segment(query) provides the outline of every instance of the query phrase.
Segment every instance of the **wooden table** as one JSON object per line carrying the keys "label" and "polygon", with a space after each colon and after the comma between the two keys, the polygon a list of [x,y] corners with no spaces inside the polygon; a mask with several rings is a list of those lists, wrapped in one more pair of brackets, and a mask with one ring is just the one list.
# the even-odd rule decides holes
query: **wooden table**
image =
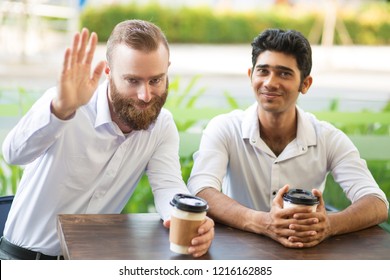
{"label": "wooden table", "polygon": [[[57,224],[61,245],[65,259],[79,260],[83,259],[94,260],[112,259],[117,260],[133,259],[138,260],[168,260],[193,259],[192,256],[175,254],[169,250],[169,230],[163,227],[162,222],[157,214],[111,214],[103,215],[85,214],[83,215],[59,215]],[[378,226],[360,231],[331,238],[312,248],[298,249],[286,248],[269,238],[225,226],[217,223],[215,229],[215,237],[208,253],[199,259],[226,260],[230,259],[239,260],[245,259],[284,260],[290,259],[301,260],[345,260],[390,259],[390,234]]]}

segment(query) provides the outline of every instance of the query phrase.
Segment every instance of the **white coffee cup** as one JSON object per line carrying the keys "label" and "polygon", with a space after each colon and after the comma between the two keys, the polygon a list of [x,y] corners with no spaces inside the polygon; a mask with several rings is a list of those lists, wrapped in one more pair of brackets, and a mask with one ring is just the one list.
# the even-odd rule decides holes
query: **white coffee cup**
{"label": "white coffee cup", "polygon": [[287,192],[287,193],[283,194],[283,208],[289,208],[299,206],[304,206],[312,208],[312,212],[315,212],[319,203],[319,198],[315,196],[309,191],[308,191],[301,189],[292,189]]}
{"label": "white coffee cup", "polygon": [[170,243],[170,250],[176,253],[183,254],[188,254],[188,249],[191,244],[191,240],[198,235],[198,229],[205,219],[208,208],[208,205],[206,201],[198,197],[185,194],[176,194],[170,203],[172,206],[169,237]]}

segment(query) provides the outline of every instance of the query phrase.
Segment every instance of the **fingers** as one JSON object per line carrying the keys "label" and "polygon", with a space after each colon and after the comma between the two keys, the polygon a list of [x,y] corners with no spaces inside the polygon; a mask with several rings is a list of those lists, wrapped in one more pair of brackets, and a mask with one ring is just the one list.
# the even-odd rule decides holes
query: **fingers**
{"label": "fingers", "polygon": [[[87,28],[83,28],[81,33],[76,33],[73,38],[72,47],[66,49],[64,57],[63,67],[62,71],[62,75],[66,75],[68,72],[71,73],[71,71],[79,69],[89,69],[93,59],[97,44],[98,40],[97,34],[94,31],[89,38],[89,32]],[[96,66],[92,74],[91,81],[93,86],[97,85],[104,70],[105,66],[105,62],[101,60]]]}
{"label": "fingers", "polygon": [[284,246],[290,248],[305,248],[312,247],[320,243],[323,239],[323,237],[317,232],[306,232],[305,234],[301,234],[301,236],[295,236],[297,235],[285,237],[280,237],[276,240]]}
{"label": "fingers", "polygon": [[91,64],[92,62],[96,47],[98,40],[97,34],[94,31],[89,38],[89,31],[87,28],[83,28],[81,32],[74,35],[71,50],[70,60],[68,60],[67,67],[71,67],[77,63]]}
{"label": "fingers", "polygon": [[101,76],[104,70],[106,65],[105,61],[100,61],[95,68],[91,79],[94,84],[96,84],[98,83]]}
{"label": "fingers", "polygon": [[89,33],[88,29],[84,28],[83,27],[81,34],[81,41],[79,45],[78,47],[77,45],[77,55],[76,53],[77,59],[77,63],[83,63],[85,59],[84,58],[84,57],[86,50]]}
{"label": "fingers", "polygon": [[71,49],[69,48],[67,48],[65,52],[63,65],[62,74],[66,74],[64,73],[69,69],[70,65],[71,57]]}
{"label": "fingers", "polygon": [[283,240],[278,240],[282,245],[288,248],[303,248],[304,246],[304,244],[300,242],[292,242],[287,239],[281,239]]}
{"label": "fingers", "polygon": [[196,237],[191,241],[191,245],[187,251],[195,257],[199,257],[205,254],[208,250],[211,245],[212,241],[214,237],[214,230],[213,228],[206,233],[200,236]]}
{"label": "fingers", "polygon": [[195,257],[199,257],[205,254],[208,250],[211,245],[212,241],[214,237],[214,221],[207,217],[204,223],[200,226],[198,231],[199,235],[191,240],[192,247],[191,245],[188,251],[188,252],[194,256]]}
{"label": "fingers", "polygon": [[292,225],[290,225],[289,229],[293,230],[294,233],[289,236],[291,236],[304,237],[316,235],[318,232],[315,228],[305,227],[307,228],[302,228],[302,227],[298,229],[296,226]]}
{"label": "fingers", "polygon": [[163,226],[166,228],[170,228],[170,219],[165,220],[163,222]]}
{"label": "fingers", "polygon": [[85,58],[85,63],[87,64],[91,64],[92,62],[96,47],[98,40],[97,34],[94,32],[93,31],[89,40],[88,49],[88,50],[87,54]]}
{"label": "fingers", "polygon": [[307,230],[303,227],[312,226],[319,223],[320,221],[319,217],[315,217],[312,213],[304,214],[300,213],[298,214],[294,214],[293,218],[294,219],[290,221],[291,225],[294,225],[294,230]]}
{"label": "fingers", "polygon": [[208,217],[206,217],[206,218],[202,225],[199,227],[198,232],[201,235],[213,229],[215,224],[214,225],[214,221]]}
{"label": "fingers", "polygon": [[76,33],[74,36],[71,51],[71,55],[69,65],[69,67],[73,67],[77,60],[78,48],[80,40],[80,33]]}
{"label": "fingers", "polygon": [[317,189],[313,189],[312,191],[313,195],[319,198],[319,205],[317,207],[317,212],[320,211],[325,211],[325,203],[323,197],[322,192]]}
{"label": "fingers", "polygon": [[319,234],[313,234],[312,236],[300,237],[292,236],[288,238],[288,242],[290,242],[290,244],[299,244],[300,248],[307,248],[315,246],[322,242],[322,241],[324,238]]}
{"label": "fingers", "polygon": [[283,208],[283,194],[287,192],[289,188],[289,185],[286,185],[282,187],[278,192],[275,197],[273,201],[273,205],[275,205],[279,207],[279,208]]}
{"label": "fingers", "polygon": [[195,246],[191,246],[188,250],[188,251],[193,257],[197,258],[202,256],[207,253],[209,248],[211,244],[211,242],[200,243],[202,244]]}

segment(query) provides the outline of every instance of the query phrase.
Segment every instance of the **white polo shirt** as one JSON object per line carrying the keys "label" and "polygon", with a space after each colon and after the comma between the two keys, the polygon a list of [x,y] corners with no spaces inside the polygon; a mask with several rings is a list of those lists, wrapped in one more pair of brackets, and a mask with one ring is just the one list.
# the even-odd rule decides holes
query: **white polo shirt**
{"label": "white polo shirt", "polygon": [[57,214],[110,213],[121,213],[145,171],[153,191],[156,208],[163,219],[167,219],[170,213],[169,202],[176,193],[189,193],[182,178],[178,153],[179,145],[179,135],[171,114],[163,108],[154,125],[147,130],[135,131],[126,136],[111,119],[108,105],[107,92],[108,83],[104,82],[97,90],[87,105],[79,108],[72,119],[65,121],[58,119],[51,113],[50,104],[56,93],[55,87],[49,90],[39,99],[6,138],[3,144],[3,155],[8,163],[26,166],[8,217],[4,233],[7,240],[19,246],[49,255],[61,255],[60,246],[56,230]]}
{"label": "white polo shirt", "polygon": [[343,132],[326,122],[317,120],[312,114],[305,112],[297,107],[298,126],[296,139],[289,143],[282,153],[277,157],[260,137],[257,109],[257,102],[244,111],[238,110],[216,117],[210,121],[203,133],[199,149],[194,155],[194,164],[188,184],[189,189],[194,195],[206,187],[211,187],[223,192],[243,205],[256,210],[269,211],[274,197],[280,188],[287,184],[294,188],[310,190],[314,188],[324,191],[325,183],[328,172],[332,174],[335,180],[341,187],[349,200],[353,202],[368,194],[373,194],[381,199],[389,206],[384,193],[378,186],[367,167],[365,160],[361,159],[358,150],[351,141]]}

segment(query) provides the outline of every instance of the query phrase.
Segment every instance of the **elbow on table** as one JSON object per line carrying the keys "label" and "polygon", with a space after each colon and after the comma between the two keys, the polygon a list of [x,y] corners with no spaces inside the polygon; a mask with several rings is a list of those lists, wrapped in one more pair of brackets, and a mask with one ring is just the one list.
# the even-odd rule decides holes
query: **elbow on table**
{"label": "elbow on table", "polygon": [[377,211],[375,211],[377,214],[378,223],[376,224],[379,224],[387,221],[389,216],[389,211],[388,204],[381,199],[377,197],[376,198],[377,202],[378,200],[377,207]]}

